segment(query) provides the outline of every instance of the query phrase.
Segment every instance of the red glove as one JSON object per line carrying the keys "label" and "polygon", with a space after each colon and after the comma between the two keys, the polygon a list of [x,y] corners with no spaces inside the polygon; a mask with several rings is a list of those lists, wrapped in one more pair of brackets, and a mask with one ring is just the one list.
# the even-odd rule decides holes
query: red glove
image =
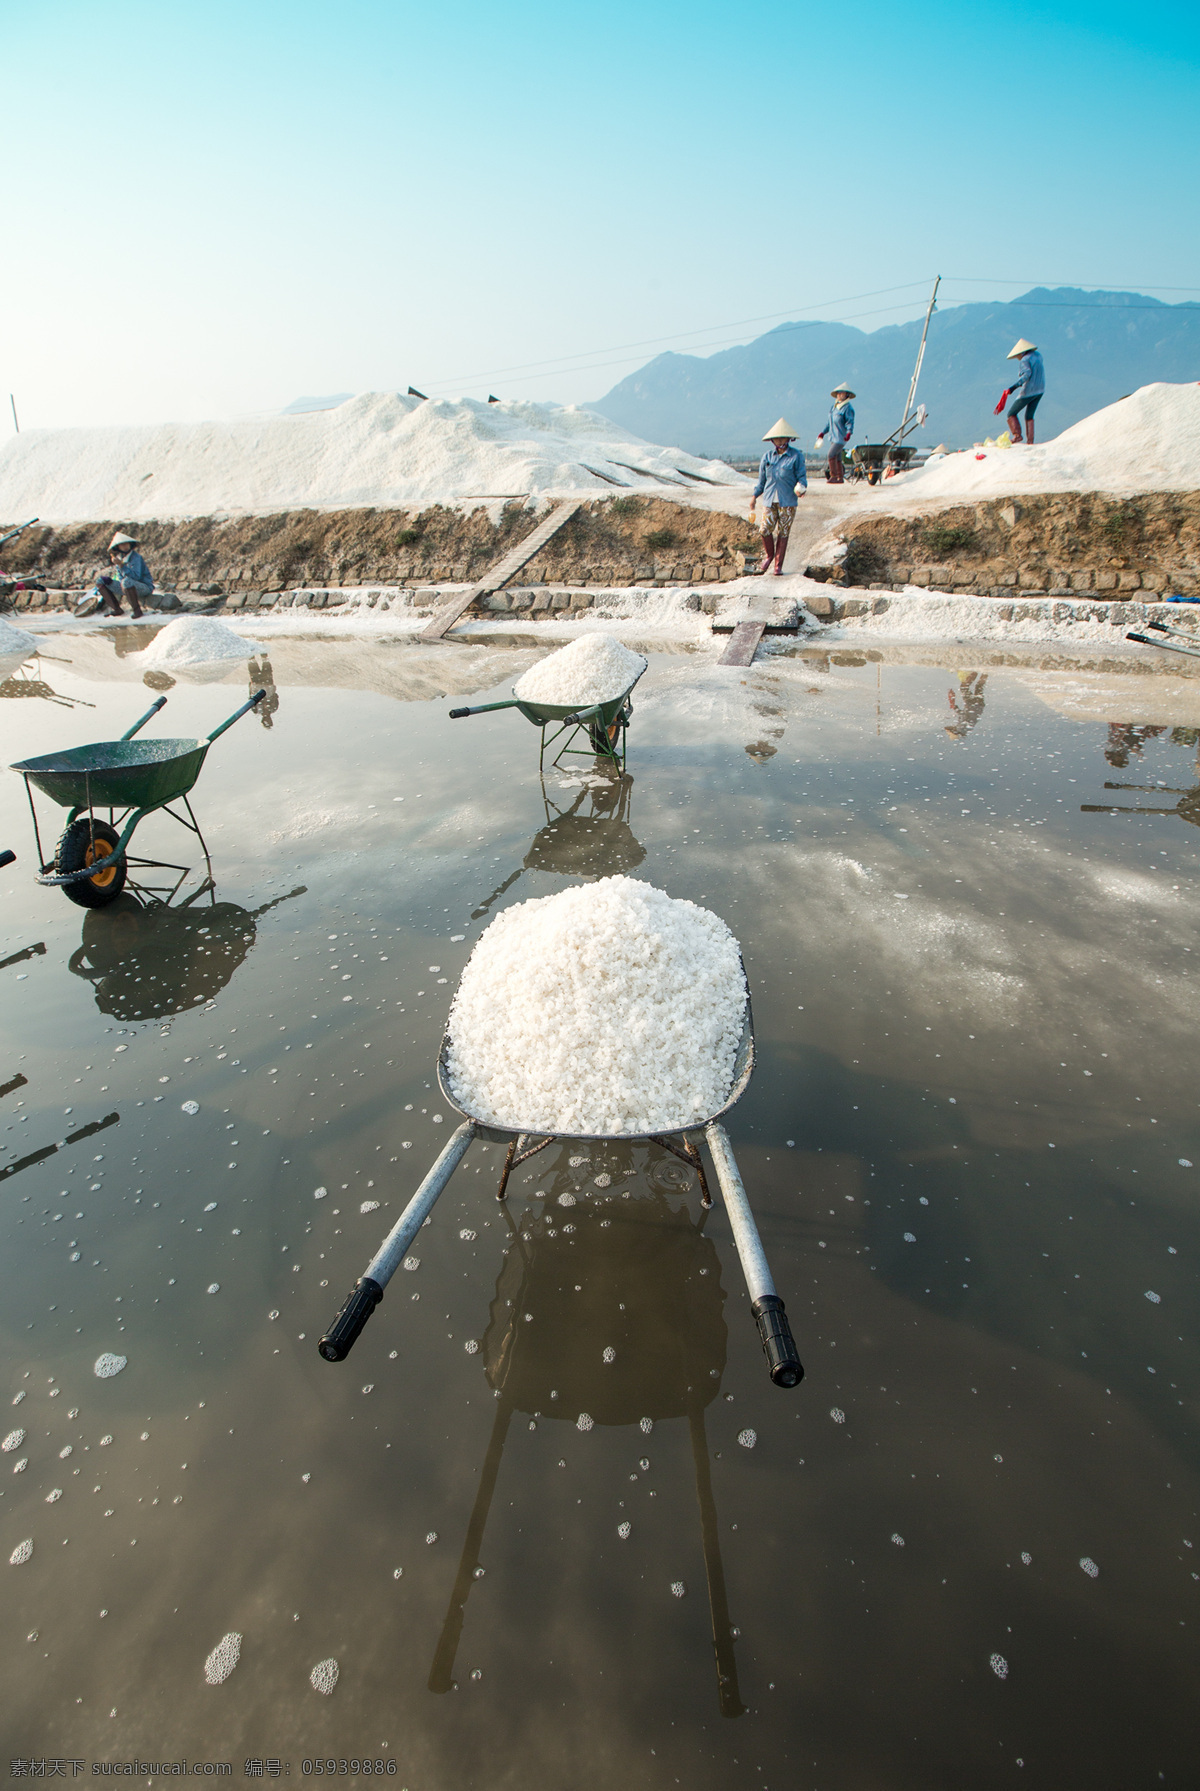
{"label": "red glove", "polygon": [[1012,388],[1004,390],[994,410],[993,415],[998,415],[1003,408]]}

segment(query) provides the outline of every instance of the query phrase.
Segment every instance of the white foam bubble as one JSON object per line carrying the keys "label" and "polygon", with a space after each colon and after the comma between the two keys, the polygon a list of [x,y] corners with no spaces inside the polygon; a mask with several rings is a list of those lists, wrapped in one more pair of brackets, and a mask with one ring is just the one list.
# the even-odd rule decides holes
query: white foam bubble
{"label": "white foam bubble", "polygon": [[891,1540],[894,1545],[901,1547],[905,1547],[905,1539],[899,1533],[893,1532],[891,1536]]}
{"label": "white foam bubble", "polygon": [[228,1632],[206,1658],[204,1665],[205,1678],[210,1685],[218,1685],[225,1682],[238,1664],[243,1636],[238,1632]]}
{"label": "white foam bubble", "polygon": [[678,1580],[671,1583],[670,1589],[673,1596],[677,1598],[683,1598],[686,1594],[686,1586],[683,1581]]}
{"label": "white foam bubble", "polygon": [[576,1421],[576,1429],[583,1433],[589,1432],[594,1426],[594,1419],[586,1412],[581,1412]]}
{"label": "white foam bubble", "polygon": [[127,1357],[108,1352],[104,1352],[96,1360],[93,1366],[93,1372],[97,1378],[112,1378],[124,1370],[127,1364]]}
{"label": "white foam bubble", "polygon": [[467,1242],[472,1242],[476,1240],[477,1234],[475,1231],[469,1228],[462,1228],[459,1232],[459,1240]]}
{"label": "white foam bubble", "polygon": [[359,1208],[360,1214],[365,1215],[379,1209],[380,1203],[375,1200],[366,1200],[361,1203]]}
{"label": "white foam bubble", "polygon": [[751,1428],[746,1428],[739,1432],[737,1439],[738,1443],[743,1447],[747,1449],[751,1449],[755,1447],[757,1440],[757,1433]]}
{"label": "white foam bubble", "polygon": [[63,1490],[57,1488],[52,1490],[45,1496],[45,1502],[49,1504],[57,1502],[63,1495]]}
{"label": "white foam bubble", "polygon": [[208,1294],[213,1295],[220,1291],[220,1284],[215,1282],[208,1286],[207,1290]]}
{"label": "white foam bubble", "polygon": [[1094,1578],[1098,1577],[1099,1569],[1095,1562],[1089,1557],[1085,1557],[1080,1558],[1079,1565],[1084,1572],[1090,1577]]}
{"label": "white foam bubble", "polygon": [[417,1271],[420,1266],[420,1258],[410,1255],[403,1260],[403,1267],[406,1271],[413,1272]]}
{"label": "white foam bubble", "polygon": [[333,1657],[318,1662],[313,1668],[310,1675],[310,1682],[315,1690],[326,1696],[332,1694],[338,1681],[339,1673],[338,1662]]}
{"label": "white foam bubble", "polygon": [[470,1339],[465,1342],[464,1347],[466,1353],[470,1355],[475,1355],[478,1351],[480,1346],[477,1340]]}
{"label": "white foam bubble", "polygon": [[18,1448],[25,1438],[26,1430],[19,1428],[8,1433],[0,1444],[0,1449],[4,1452],[11,1452]]}
{"label": "white foam bubble", "polygon": [[628,1521],[624,1521],[617,1526],[617,1533],[619,1538],[623,1540],[628,1539],[631,1533],[631,1525]]}
{"label": "white foam bubble", "polygon": [[24,1564],[29,1561],[34,1551],[34,1540],[30,1538],[22,1541],[16,1546],[10,1555],[9,1560],[10,1564],[16,1566]]}
{"label": "white foam bubble", "polygon": [[642,1417],[639,1421],[639,1427],[642,1432],[647,1435],[651,1433],[653,1429],[653,1420],[648,1417]]}
{"label": "white foam bubble", "polygon": [[989,1658],[989,1663],[996,1676],[1002,1680],[1007,1678],[1009,1669],[1006,1659],[998,1653],[993,1652]]}
{"label": "white foam bubble", "polygon": [[188,1115],[196,1115],[200,1110],[199,1103],[193,1100],[185,1100],[181,1105],[181,1110]]}
{"label": "white foam bubble", "polygon": [[1156,1292],[1148,1290],[1145,1293],[1146,1300],[1156,1305],[1161,1303],[1161,1296]]}
{"label": "white foam bubble", "polygon": [[612,1346],[606,1346],[602,1353],[602,1359],[605,1364],[610,1364],[614,1362],[616,1358],[616,1351]]}
{"label": "white foam bubble", "polygon": [[845,1412],[839,1408],[835,1407],[830,1409],[830,1416],[835,1423],[842,1424],[845,1422]]}

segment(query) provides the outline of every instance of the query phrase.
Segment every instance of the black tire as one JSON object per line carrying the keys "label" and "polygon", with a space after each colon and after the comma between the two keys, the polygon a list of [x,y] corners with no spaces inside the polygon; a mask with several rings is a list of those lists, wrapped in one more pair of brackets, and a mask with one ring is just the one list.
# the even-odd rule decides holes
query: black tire
{"label": "black tire", "polygon": [[[95,860],[109,856],[119,843],[119,836],[112,826],[91,817],[83,817],[69,825],[57,844],[55,858],[55,873],[61,875],[84,869]],[[89,908],[103,907],[115,900],[123,890],[127,875],[127,862],[122,858],[118,863],[97,874],[96,878],[84,878],[61,886],[65,895],[75,904]]]}

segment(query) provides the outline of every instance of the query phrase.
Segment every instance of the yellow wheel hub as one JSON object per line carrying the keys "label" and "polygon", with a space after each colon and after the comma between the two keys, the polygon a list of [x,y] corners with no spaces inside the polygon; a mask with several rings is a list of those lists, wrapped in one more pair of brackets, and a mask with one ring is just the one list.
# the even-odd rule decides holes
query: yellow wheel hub
{"label": "yellow wheel hub", "polygon": [[[111,849],[103,841],[92,841],[87,846],[84,856],[85,867],[110,856]],[[111,865],[92,876],[89,881],[98,888],[104,888],[110,885],[117,874],[117,866]]]}

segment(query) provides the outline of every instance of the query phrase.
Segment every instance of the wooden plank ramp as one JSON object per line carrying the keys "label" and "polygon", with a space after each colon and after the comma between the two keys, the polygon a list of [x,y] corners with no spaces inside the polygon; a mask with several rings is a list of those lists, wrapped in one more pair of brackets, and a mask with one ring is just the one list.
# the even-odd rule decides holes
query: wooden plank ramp
{"label": "wooden plank ramp", "polygon": [[464,595],[457,596],[439,610],[419,636],[419,640],[432,641],[441,640],[474,603],[498,590],[507,582],[569,521],[580,507],[581,499],[560,504],[528,535],[493,566],[480,582]]}
{"label": "wooden plank ramp", "polygon": [[750,666],[767,624],[762,620],[741,621],[734,629],[730,640],[718,662],[719,665]]}

